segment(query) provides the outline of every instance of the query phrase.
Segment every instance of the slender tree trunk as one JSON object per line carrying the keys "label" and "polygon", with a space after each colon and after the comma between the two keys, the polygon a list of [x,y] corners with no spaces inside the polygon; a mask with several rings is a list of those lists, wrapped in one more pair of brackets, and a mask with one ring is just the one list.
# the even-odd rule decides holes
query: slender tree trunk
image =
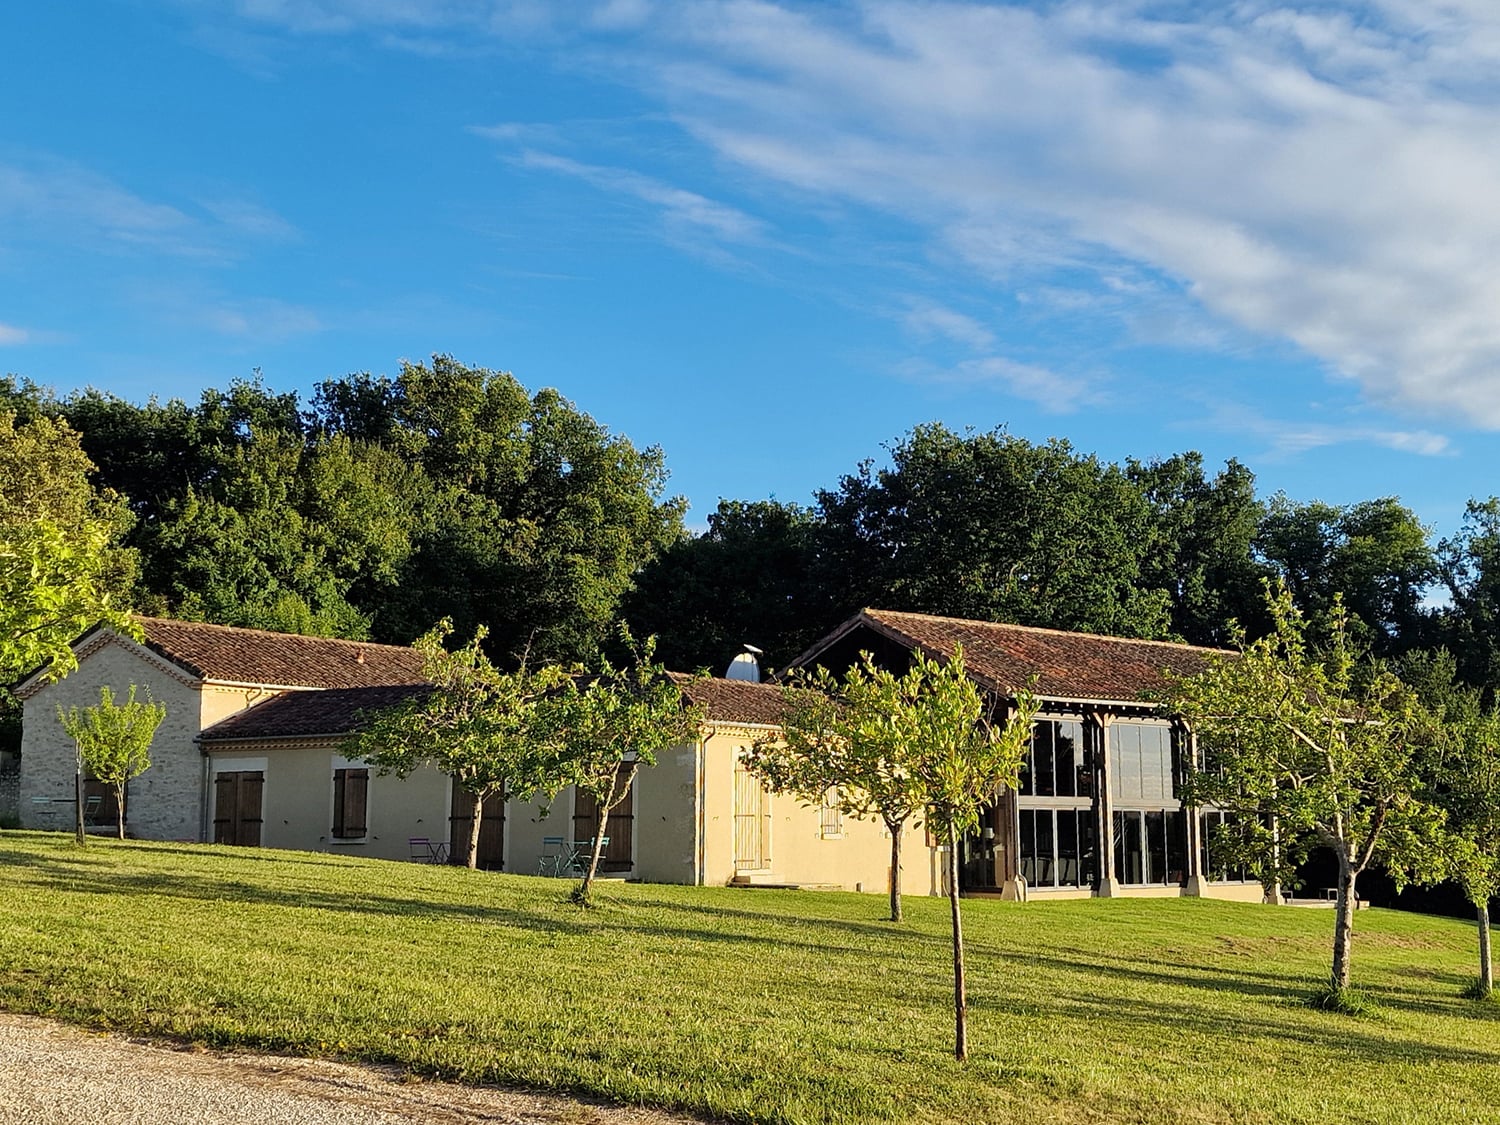
{"label": "slender tree trunk", "polygon": [[608,800],[599,804],[598,817],[592,846],[590,863],[582,884],[581,895],[587,902],[602,855],[609,815],[615,801],[615,790],[618,785],[617,779],[609,789]]}
{"label": "slender tree trunk", "polygon": [[1348,988],[1350,983],[1350,961],[1352,950],[1352,935],[1353,917],[1356,903],[1355,890],[1356,872],[1348,857],[1348,844],[1340,844],[1338,852],[1340,874],[1336,903],[1336,916],[1331,983],[1334,989],[1341,990]]}
{"label": "slender tree trunk", "polygon": [[77,760],[75,775],[75,818],[76,842],[80,845],[86,844],[86,837],[84,810],[84,794],[82,760],[80,756]]}
{"label": "slender tree trunk", "polygon": [[1282,863],[1279,818],[1273,815],[1271,819],[1271,847],[1272,869],[1270,880],[1265,884],[1266,902],[1275,905],[1281,905],[1283,901],[1283,889],[1280,875]]}
{"label": "slender tree trunk", "polygon": [[891,858],[889,882],[890,922],[899,923],[903,922],[902,902],[900,885],[901,851],[903,826],[900,822],[893,826],[888,823],[887,826],[891,836]]}
{"label": "slender tree trunk", "polygon": [[475,793],[471,825],[466,860],[466,867],[471,870],[477,870],[477,855],[482,827],[486,793]]}
{"label": "slender tree trunk", "polygon": [[965,973],[959,891],[958,839],[956,827],[950,823],[948,830],[949,846],[948,867],[954,974],[955,1034],[955,1059],[962,1061],[967,1060],[967,1019]]}
{"label": "slender tree trunk", "polygon": [[1477,913],[1479,944],[1479,992],[1487,997],[1493,989],[1493,971],[1491,949],[1491,930],[1488,900],[1477,904]]}
{"label": "slender tree trunk", "polygon": [[126,823],[126,783],[122,782],[116,786],[117,802],[117,838],[123,841],[126,837],[125,827]]}

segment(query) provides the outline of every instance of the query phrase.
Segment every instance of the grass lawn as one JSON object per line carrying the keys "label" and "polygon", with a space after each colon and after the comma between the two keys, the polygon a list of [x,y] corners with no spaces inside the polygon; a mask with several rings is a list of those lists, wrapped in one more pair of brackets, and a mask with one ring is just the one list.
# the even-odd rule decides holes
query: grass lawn
{"label": "grass lawn", "polygon": [[1376,1015],[1356,1019],[1312,1011],[1300,1002],[1326,972],[1332,913],[1179,899],[964,904],[971,977],[971,1061],[953,1062],[946,900],[910,899],[904,927],[881,922],[881,896],[605,884],[592,912],[568,905],[563,881],[298,853],[95,840],[81,850],[60,834],[0,832],[0,1008],[186,1041],[395,1062],[423,1075],[577,1092],[749,1121],[1350,1121],[1500,1121],[1500,1006],[1458,998],[1473,975],[1475,928],[1459,922],[1380,910],[1358,914],[1354,975],[1382,1006]]}

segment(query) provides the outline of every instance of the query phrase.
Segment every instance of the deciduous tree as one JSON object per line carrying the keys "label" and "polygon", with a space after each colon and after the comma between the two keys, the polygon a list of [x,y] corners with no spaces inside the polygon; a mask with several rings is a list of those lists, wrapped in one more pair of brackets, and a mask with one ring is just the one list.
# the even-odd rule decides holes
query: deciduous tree
{"label": "deciduous tree", "polygon": [[[1328,847],[1339,864],[1329,1002],[1340,1006],[1348,1000],[1356,878],[1373,864],[1383,865],[1396,879],[1433,877],[1441,867],[1440,811],[1430,800],[1428,781],[1438,734],[1432,717],[1402,681],[1382,664],[1359,658],[1340,599],[1334,597],[1325,618],[1326,645],[1317,650],[1308,642],[1308,623],[1285,587],[1266,588],[1272,631],[1254,642],[1241,641],[1238,655],[1214,659],[1203,673],[1173,682],[1167,706],[1185,717],[1195,733],[1200,759],[1188,782],[1186,797],[1190,803],[1225,809],[1247,824],[1275,823],[1279,845],[1294,850],[1316,844]],[[1262,854],[1262,871],[1277,861]]]}
{"label": "deciduous tree", "polygon": [[700,710],[686,704],[681,690],[654,657],[654,637],[637,644],[624,628],[620,635],[629,658],[619,667],[602,656],[582,686],[562,695],[562,725],[568,779],[580,790],[593,796],[598,811],[588,866],[575,895],[575,901],[588,905],[608,831],[609,815],[630,791],[638,769],[655,765],[658,754],[675,745],[695,739],[703,719]]}
{"label": "deciduous tree", "polygon": [[820,806],[832,799],[844,814],[859,819],[878,819],[890,835],[891,852],[888,888],[890,921],[903,921],[900,876],[904,830],[924,808],[927,796],[915,756],[918,749],[895,717],[907,700],[904,681],[877,667],[868,653],[861,662],[850,668],[841,681],[823,667],[810,674],[797,670],[783,688],[784,714],[780,736],[757,742],[746,755],[746,765],[772,792],[787,793],[808,804]]}
{"label": "deciduous tree", "polygon": [[118,705],[108,684],[100,688],[100,703],[83,708],[57,709],[59,722],[77,747],[77,836],[80,843],[85,841],[81,785],[85,773],[113,787],[116,795],[118,839],[124,839],[127,818],[126,793],[128,782],[146,771],[151,765],[149,753],[156,731],[167,714],[165,706],[146,699],[136,700],[137,686],[131,683],[126,700]]}
{"label": "deciduous tree", "polygon": [[532,668],[523,657],[515,671],[500,671],[483,650],[484,628],[477,629],[470,641],[452,653],[442,643],[452,632],[451,622],[444,620],[417,641],[432,688],[368,717],[360,730],[347,740],[345,754],[371,762],[381,772],[404,777],[428,762],[472,795],[475,802],[466,855],[467,867],[475,869],[485,806],[491,801],[555,794],[569,780],[557,700],[570,681],[565,670],[555,664]]}

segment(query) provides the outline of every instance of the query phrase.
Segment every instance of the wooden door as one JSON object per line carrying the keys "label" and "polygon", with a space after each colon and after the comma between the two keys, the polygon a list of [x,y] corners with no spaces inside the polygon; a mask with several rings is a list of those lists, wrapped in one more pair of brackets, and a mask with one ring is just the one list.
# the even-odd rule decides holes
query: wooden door
{"label": "wooden door", "polygon": [[[609,814],[604,833],[609,841],[601,858],[600,871],[612,873],[627,873],[633,870],[633,783],[620,802]],[[598,833],[598,803],[592,795],[580,789],[575,789],[573,828],[574,841],[592,841]],[[620,773],[622,778],[629,767],[621,767]]]}
{"label": "wooden door", "polygon": [[[486,798],[477,851],[477,867],[486,870],[503,870],[503,856],[505,810],[506,803],[503,793],[496,793]],[[466,863],[475,802],[474,796],[454,781],[452,785],[452,814],[450,818],[449,858],[451,863],[462,866]]]}
{"label": "wooden door", "polygon": [[242,846],[259,846],[261,842],[262,804],[264,777],[263,771],[220,772],[215,778],[214,843]]}
{"label": "wooden door", "polygon": [[736,762],[734,793],[734,851],[736,871],[765,871],[771,868],[770,847],[770,799],[759,779],[745,768],[744,760],[740,759]]}

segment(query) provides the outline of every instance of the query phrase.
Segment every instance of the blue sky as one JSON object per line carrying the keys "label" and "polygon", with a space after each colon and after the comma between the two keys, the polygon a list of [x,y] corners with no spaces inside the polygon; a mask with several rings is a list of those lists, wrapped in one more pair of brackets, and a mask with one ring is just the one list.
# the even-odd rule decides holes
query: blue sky
{"label": "blue sky", "polygon": [[1236,456],[1255,469],[1263,491],[1339,503],[1398,494],[1442,534],[1456,528],[1466,497],[1500,491],[1500,9],[1486,0],[1371,0],[1367,4],[984,3],[504,2],[498,0],[76,0],[0,7],[0,368],[65,390],[89,383],[130,398],[195,394],[258,368],[277,390],[354,370],[385,372],[438,350],[560,390],[613,429],[661,447],[698,525],[720,497],[805,499],[920,421],[1059,437],[1111,460],[1200,449],[1212,464]]}

